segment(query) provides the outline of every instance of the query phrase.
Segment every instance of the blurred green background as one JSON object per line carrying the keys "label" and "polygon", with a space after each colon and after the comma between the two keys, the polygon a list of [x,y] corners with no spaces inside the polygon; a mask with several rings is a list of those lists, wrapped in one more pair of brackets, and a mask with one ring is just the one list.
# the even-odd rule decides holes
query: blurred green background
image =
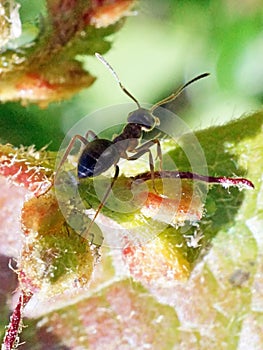
{"label": "blurred green background", "polygon": [[[263,7],[262,0],[221,0],[183,1],[167,0],[163,1],[151,0],[138,1],[137,13],[127,19],[122,29],[111,37],[112,48],[105,56],[115,69],[124,84],[140,102],[153,103],[167,96],[181,84],[199,74],[205,72],[210,72],[211,76],[191,86],[175,101],[168,106],[189,124],[194,130],[221,123],[261,107],[263,100]],[[48,109],[42,110],[35,105],[24,107],[17,103],[0,104],[0,135],[2,144],[8,142],[18,146],[35,144],[38,149],[49,143],[49,149],[54,150],[58,149],[66,133],[77,121],[93,111],[114,104],[130,102],[120,89],[105,67],[93,57],[79,57],[87,70],[98,78],[90,88],[76,95],[69,101],[51,104]],[[37,17],[45,12],[45,1],[20,0],[20,11],[23,27],[23,40],[28,41],[37,34]]]}

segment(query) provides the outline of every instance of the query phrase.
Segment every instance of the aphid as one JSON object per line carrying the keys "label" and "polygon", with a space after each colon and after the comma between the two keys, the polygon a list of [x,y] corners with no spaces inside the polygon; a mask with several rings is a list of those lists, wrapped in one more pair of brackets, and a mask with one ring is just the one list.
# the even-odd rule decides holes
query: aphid
{"label": "aphid", "polygon": [[[115,173],[110,185],[105,193],[103,198],[95,214],[86,231],[88,233],[97,216],[104,205],[115,182],[119,174],[119,168],[118,164],[120,159],[133,160],[139,159],[143,155],[148,153],[149,157],[149,162],[150,172],[154,190],[155,190],[154,181],[154,163],[152,154],[150,149],[153,145],[157,145],[157,156],[160,162],[160,168],[162,171],[162,155],[160,143],[158,138],[153,139],[142,144],[140,144],[143,134],[151,131],[160,124],[159,119],[153,114],[156,108],[175,99],[185,88],[194,82],[203,78],[209,75],[209,73],[204,73],[196,77],[189,81],[169,96],[153,105],[150,109],[143,108],[138,101],[122,84],[117,74],[111,66],[100,54],[96,53],[96,57],[106,66],[115,78],[121,88],[136,104],[138,108],[134,111],[130,112],[127,119],[127,123],[120,134],[111,140],[105,139],[100,139],[93,131],[89,130],[84,137],[80,135],[75,135],[71,140],[58,166],[55,178],[59,170],[67,158],[74,144],[77,139],[83,143],[84,147],[78,161],[77,172],[78,179],[84,178],[95,177],[101,174],[113,166],[115,167]],[[134,153],[131,155],[128,153]]]}

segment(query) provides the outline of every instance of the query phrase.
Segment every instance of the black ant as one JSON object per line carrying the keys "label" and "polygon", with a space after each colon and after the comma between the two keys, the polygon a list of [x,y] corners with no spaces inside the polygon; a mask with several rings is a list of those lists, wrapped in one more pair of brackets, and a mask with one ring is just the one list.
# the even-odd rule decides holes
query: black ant
{"label": "black ant", "polygon": [[[155,138],[140,145],[141,140],[144,132],[150,132],[161,123],[159,119],[153,114],[157,107],[173,100],[188,86],[194,82],[203,78],[209,75],[209,73],[204,73],[196,77],[189,81],[169,96],[153,105],[150,109],[142,108],[140,104],[137,100],[122,84],[117,74],[111,66],[100,54],[96,53],[96,57],[108,68],[117,81],[122,90],[135,102],[138,108],[128,114],[127,123],[120,134],[111,140],[101,139],[92,131],[88,131],[84,137],[80,135],[75,135],[71,140],[58,166],[55,178],[59,170],[67,158],[76,140],[80,140],[84,145],[84,147],[78,161],[77,172],[78,179],[93,177],[97,176],[108,170],[111,166],[115,166],[115,173],[110,185],[105,194],[95,214],[86,231],[88,233],[97,216],[104,205],[115,182],[119,174],[119,168],[118,163],[121,158],[128,160],[136,160],[146,153],[149,153],[149,162],[151,177],[153,183],[153,187],[156,192],[154,184],[154,163],[152,154],[150,148],[156,144],[157,148],[157,156],[160,162],[160,168],[162,171],[162,153],[159,139]],[[129,156],[128,153],[135,153]]]}

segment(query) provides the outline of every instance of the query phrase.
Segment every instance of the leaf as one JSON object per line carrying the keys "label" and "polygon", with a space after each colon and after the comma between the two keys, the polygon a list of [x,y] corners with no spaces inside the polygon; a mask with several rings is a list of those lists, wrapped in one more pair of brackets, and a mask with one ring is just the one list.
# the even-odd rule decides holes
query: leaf
{"label": "leaf", "polygon": [[[93,279],[88,288],[71,290],[61,296],[55,295],[47,300],[40,300],[36,293],[26,307],[23,313],[31,319],[24,319],[24,323],[30,325],[23,333],[20,341],[26,340],[26,345],[21,345],[21,349],[62,348],[75,349],[79,347],[91,349],[125,348],[130,349],[146,347],[153,349],[169,349],[178,347],[188,349],[209,349],[213,347],[223,349],[260,349],[262,342],[263,326],[261,312],[263,303],[261,290],[262,280],[262,241],[261,237],[262,219],[262,177],[263,155],[262,135],[263,113],[259,112],[224,125],[197,132],[196,135],[205,153],[209,171],[209,175],[246,177],[254,183],[256,189],[241,191],[237,188],[224,188],[217,185],[209,186],[209,191],[206,197],[204,213],[198,229],[203,236],[196,247],[188,243],[198,227],[189,224],[178,227],[167,226],[162,234],[141,246],[124,240],[125,246],[119,248],[103,246],[101,252],[101,262],[94,266]],[[100,222],[108,225],[104,233],[106,238],[112,238],[120,224],[131,221],[132,215],[125,219],[127,215],[115,212],[105,208]],[[182,151],[184,144],[191,148],[189,137],[185,135],[181,143],[182,150],[175,146],[164,155],[175,158],[180,171],[189,171],[189,162]],[[187,271],[191,274],[187,281],[169,273],[173,261],[182,266],[188,263]],[[150,256],[136,254],[136,262],[125,257],[125,249],[147,249],[148,243]],[[99,201],[93,196],[86,195],[86,207],[95,206]],[[92,195],[92,185],[86,179],[79,187]],[[121,178],[114,189],[118,191],[130,179]],[[8,248],[8,236],[12,237],[13,231],[0,231],[6,238],[5,244]],[[10,201],[23,201],[23,197],[10,197]],[[141,281],[144,287],[131,281],[134,279]],[[106,216],[111,216],[117,226],[113,225]],[[167,271],[162,259],[169,263]],[[8,204],[8,197],[3,204],[5,209]],[[7,189],[7,184],[3,182],[2,187]],[[56,227],[57,219],[51,226]],[[159,223],[151,219],[155,226]],[[5,225],[4,216],[1,223]]]}
{"label": "leaf", "polygon": [[122,17],[128,14],[129,10],[133,5],[133,0],[121,1],[117,0],[110,3],[106,1],[98,1],[88,2],[83,0],[73,1],[47,0],[47,16],[42,19],[42,27],[36,39],[32,42],[16,49],[6,49],[1,55],[1,62],[0,71],[1,75],[0,86],[0,102],[13,101],[19,101],[23,104],[36,103],[41,107],[46,107],[50,102],[59,101],[70,97],[82,89],[92,84],[95,79],[87,72],[83,68],[81,64],[77,59],[77,55],[92,55],[98,51],[104,53],[110,48],[110,43],[107,37],[119,29]]}
{"label": "leaf", "polygon": [[[123,280],[112,284],[94,293],[90,298],[85,297],[80,301],[72,305],[46,315],[45,319],[34,320],[30,327],[37,329],[37,333],[34,335],[37,345],[36,349],[46,348],[55,349],[67,347],[73,349],[81,348],[86,349],[120,349],[143,348],[148,347],[158,349],[172,348],[178,339],[178,332],[175,327],[178,327],[178,320],[172,307],[165,305],[161,305],[144,289],[140,285],[135,284],[128,280]],[[72,321],[76,327],[72,329]],[[30,343],[30,334],[28,340]],[[27,348],[22,346],[21,349]],[[151,323],[151,327],[147,326]]]}

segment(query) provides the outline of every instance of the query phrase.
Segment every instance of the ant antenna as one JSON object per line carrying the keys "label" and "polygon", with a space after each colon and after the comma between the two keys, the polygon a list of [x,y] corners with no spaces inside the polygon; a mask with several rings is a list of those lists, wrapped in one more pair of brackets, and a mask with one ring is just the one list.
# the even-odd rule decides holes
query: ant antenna
{"label": "ant antenna", "polygon": [[182,86],[176,91],[169,96],[158,102],[154,105],[152,107],[150,110],[151,113],[158,107],[165,103],[169,102],[173,100],[179,96],[185,88],[196,81],[208,76],[209,75],[211,75],[208,73],[204,73],[192,79],[186,83]]}
{"label": "ant antenna", "polygon": [[139,103],[136,99],[122,84],[117,74],[114,70],[112,66],[105,60],[105,58],[98,53],[95,53],[95,55],[110,71],[118,83],[121,88],[124,92],[126,94],[137,104],[138,108],[142,108],[141,107]]}

